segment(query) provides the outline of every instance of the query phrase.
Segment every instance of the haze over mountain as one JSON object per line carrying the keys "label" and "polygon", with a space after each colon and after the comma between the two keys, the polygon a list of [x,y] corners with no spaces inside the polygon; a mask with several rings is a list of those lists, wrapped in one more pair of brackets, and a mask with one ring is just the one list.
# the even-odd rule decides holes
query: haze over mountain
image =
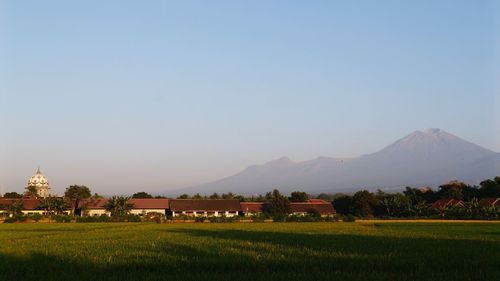
{"label": "haze over mountain", "polygon": [[485,179],[500,175],[500,154],[471,143],[440,129],[427,129],[423,131],[416,131],[377,152],[349,159],[322,157],[302,162],[295,162],[286,157],[274,160],[262,165],[251,166],[241,172],[223,179],[210,183],[179,190],[179,193],[193,193],[198,192],[206,194],[214,192],[234,192],[242,194],[254,194],[266,192],[276,187],[286,193],[296,190],[301,190],[313,193],[322,192],[347,192],[363,188],[368,189],[380,188],[385,189],[396,189],[408,186],[420,187],[425,186],[436,186],[451,180],[458,180],[473,184]]}

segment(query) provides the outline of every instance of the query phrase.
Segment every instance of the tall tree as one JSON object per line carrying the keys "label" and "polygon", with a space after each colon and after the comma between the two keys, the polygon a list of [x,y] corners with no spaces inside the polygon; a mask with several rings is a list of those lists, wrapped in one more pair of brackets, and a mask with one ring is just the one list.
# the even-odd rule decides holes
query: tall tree
{"label": "tall tree", "polygon": [[10,215],[12,216],[16,216],[22,214],[22,210],[24,209],[24,204],[22,199],[16,199],[15,201],[14,199],[10,205],[9,204],[7,210]]}
{"label": "tall tree", "polygon": [[3,197],[6,198],[22,198],[23,196],[23,195],[16,192],[8,192],[4,194]]}
{"label": "tall tree", "polygon": [[177,199],[188,199],[191,197],[187,194],[183,194],[179,196],[178,195]]}
{"label": "tall tree", "polygon": [[371,217],[373,214],[373,210],[374,208],[377,204],[377,200],[373,194],[365,190],[361,191],[359,191],[354,194],[352,200],[352,204],[351,208],[354,215],[361,217]]}
{"label": "tall tree", "polygon": [[67,201],[60,197],[50,196],[49,197],[42,199],[38,208],[44,210],[46,214],[52,215],[53,214],[63,214],[69,207],[69,205]]}
{"label": "tall tree", "polygon": [[122,217],[127,215],[133,207],[133,204],[132,204],[128,202],[130,198],[129,197],[121,196],[112,196],[105,205],[105,209],[110,212],[112,217],[117,218]]}
{"label": "tall tree", "polygon": [[231,192],[227,193],[228,194],[224,193],[223,193],[221,197],[223,198],[221,199],[234,199],[236,195]]}
{"label": "tall tree", "polygon": [[292,202],[306,202],[309,198],[308,194],[305,192],[295,191],[291,193],[290,200]]}
{"label": "tall tree", "polygon": [[267,199],[268,197],[266,212],[272,216],[279,215],[287,215],[291,213],[291,210],[290,203],[287,197],[283,195],[276,189],[271,193],[271,192],[266,195]]}
{"label": "tall tree", "polygon": [[481,182],[480,184],[480,188],[479,190],[481,197],[486,198],[495,198],[500,197],[500,177],[497,177],[493,180],[489,179]]}
{"label": "tall tree", "polygon": [[72,201],[73,205],[72,207],[72,211],[73,215],[74,215],[79,205],[81,200],[90,198],[91,197],[91,193],[90,189],[86,186],[80,185],[70,185],[66,190],[64,196]]}
{"label": "tall tree", "polygon": [[210,198],[208,199],[220,199],[221,198],[218,193],[214,193],[208,197]]}
{"label": "tall tree", "polygon": [[139,198],[143,199],[152,198],[154,197],[148,193],[144,192],[137,192],[132,195],[132,198]]}
{"label": "tall tree", "polygon": [[31,198],[38,198],[38,194],[37,190],[35,186],[28,186],[27,188],[26,186],[26,191],[24,193],[24,197]]}
{"label": "tall tree", "polygon": [[334,199],[332,203],[337,213],[342,214],[347,214],[351,213],[352,196],[344,195]]}
{"label": "tall tree", "polygon": [[443,199],[463,199],[464,196],[462,191],[465,187],[466,189],[466,184],[462,182],[456,181],[451,181],[439,187],[438,196]]}

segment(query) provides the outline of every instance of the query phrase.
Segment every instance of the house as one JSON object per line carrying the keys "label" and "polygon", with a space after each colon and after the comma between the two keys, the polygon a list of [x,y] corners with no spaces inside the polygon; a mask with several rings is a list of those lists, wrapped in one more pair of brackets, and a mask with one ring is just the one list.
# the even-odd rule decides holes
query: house
{"label": "house", "polygon": [[432,208],[440,210],[450,207],[456,207],[454,206],[463,207],[464,205],[464,201],[459,199],[440,199],[436,201],[431,205]]}
{"label": "house", "polygon": [[[0,214],[10,214],[9,209],[11,205],[16,204],[21,204],[22,208],[21,212],[25,215],[29,215],[38,214],[44,215],[46,211],[40,208],[41,200],[36,198],[21,198],[17,199],[5,198],[0,198]],[[64,212],[66,214],[70,214],[71,210],[69,209]]]}
{"label": "house", "polygon": [[500,198],[487,198],[480,200],[481,201],[479,203],[481,207],[493,207],[500,208]]}
{"label": "house", "polygon": [[331,203],[320,199],[312,199],[305,202],[292,202],[290,205],[292,214],[295,215],[305,215],[307,214],[309,210],[314,210],[318,211],[321,216],[324,217],[328,216],[332,216],[336,214],[336,212]]}
{"label": "house", "polygon": [[[336,212],[331,203],[320,199],[311,199],[305,202],[291,202],[290,204],[291,214],[296,215],[305,215],[309,212],[307,211],[312,209],[316,210],[323,216],[328,216],[335,215]],[[266,202],[241,202],[241,208],[243,213],[247,216],[259,215],[259,214],[264,212],[266,206]]]}
{"label": "house", "polygon": [[131,214],[143,216],[149,213],[160,213],[165,216],[167,211],[169,208],[169,199],[163,198],[154,199],[152,198],[143,199],[135,198],[131,198],[128,202],[132,204],[132,208],[130,212]]}
{"label": "house", "polygon": [[110,212],[105,209],[105,205],[107,204],[108,200],[109,199],[104,198],[100,198],[98,199],[90,199],[80,200],[78,208],[81,215],[82,216],[97,216],[106,215],[110,216]]}
{"label": "house", "polygon": [[247,216],[251,216],[258,215],[264,212],[265,204],[264,202],[241,202],[240,205],[241,205],[241,209],[244,215]]}
{"label": "house", "polygon": [[224,216],[229,217],[238,216],[241,211],[241,206],[239,200],[227,199],[181,199],[170,199],[169,202],[169,215],[175,217],[184,215],[189,216]]}
{"label": "house", "polygon": [[[142,216],[151,213],[160,213],[166,215],[167,210],[169,207],[169,199],[163,199],[165,198],[158,199],[148,198],[146,199],[132,198],[127,201],[132,205],[130,210],[130,214]],[[106,210],[105,206],[109,200],[104,198],[98,199],[89,199],[80,201],[80,205],[79,208],[83,216],[90,216],[111,215],[111,213]]]}

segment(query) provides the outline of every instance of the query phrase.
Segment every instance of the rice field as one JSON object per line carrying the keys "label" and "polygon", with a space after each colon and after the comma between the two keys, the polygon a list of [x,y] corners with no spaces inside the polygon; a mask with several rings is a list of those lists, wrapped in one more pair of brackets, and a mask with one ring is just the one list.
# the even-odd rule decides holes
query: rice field
{"label": "rice field", "polygon": [[340,280],[498,280],[500,276],[500,223],[427,223],[423,222],[403,223],[358,222],[354,223],[242,223],[214,224],[207,223],[171,224],[124,223],[90,224],[0,224],[0,280]]}

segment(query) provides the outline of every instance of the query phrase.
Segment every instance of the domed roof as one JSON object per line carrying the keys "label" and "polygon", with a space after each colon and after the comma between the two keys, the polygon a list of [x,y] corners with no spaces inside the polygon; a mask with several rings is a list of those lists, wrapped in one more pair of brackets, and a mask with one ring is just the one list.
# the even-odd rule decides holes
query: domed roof
{"label": "domed roof", "polygon": [[38,168],[35,175],[34,175],[30,178],[28,182],[28,186],[41,187],[48,187],[49,183],[47,178],[42,174],[39,168]]}

